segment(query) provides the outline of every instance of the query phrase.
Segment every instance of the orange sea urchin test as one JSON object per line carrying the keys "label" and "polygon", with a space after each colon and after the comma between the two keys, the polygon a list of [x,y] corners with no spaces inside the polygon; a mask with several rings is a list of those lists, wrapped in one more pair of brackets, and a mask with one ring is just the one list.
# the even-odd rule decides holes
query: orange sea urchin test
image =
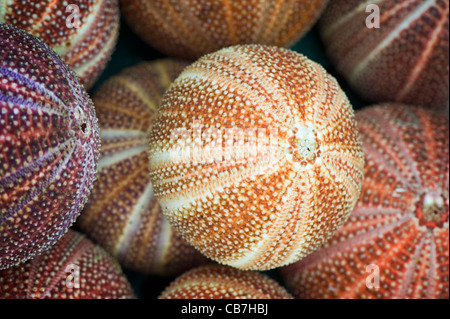
{"label": "orange sea urchin test", "polygon": [[255,43],[288,47],[293,44],[305,34],[317,20],[328,2],[327,0],[248,0],[244,1],[228,0],[189,0],[177,1],[155,0],[121,0],[121,10],[131,28],[147,43],[167,55],[187,59],[196,59],[203,55],[231,45]]}
{"label": "orange sea urchin test", "polygon": [[252,271],[244,271],[221,265],[207,265],[198,267],[187,272],[177,278],[163,291],[159,297],[161,299],[292,299],[292,296],[287,292],[285,288],[279,285],[276,281],[261,273]]}
{"label": "orange sea urchin test", "polygon": [[347,218],[358,198],[363,174],[363,155],[352,108],[336,81],[321,66],[290,50],[276,47],[259,45],[239,45],[208,54],[186,68],[165,93],[149,139],[150,173],[156,196],[170,222],[185,239],[207,256],[221,263],[243,269],[270,269],[293,262],[307,255],[331,236]]}

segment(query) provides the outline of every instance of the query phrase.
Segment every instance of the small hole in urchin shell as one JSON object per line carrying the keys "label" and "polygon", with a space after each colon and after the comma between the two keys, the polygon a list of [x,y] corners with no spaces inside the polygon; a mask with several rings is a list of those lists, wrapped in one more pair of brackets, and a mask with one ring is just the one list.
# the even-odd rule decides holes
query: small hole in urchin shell
{"label": "small hole in urchin shell", "polygon": [[86,133],[87,125],[86,123],[82,123],[81,125],[81,129],[83,133]]}

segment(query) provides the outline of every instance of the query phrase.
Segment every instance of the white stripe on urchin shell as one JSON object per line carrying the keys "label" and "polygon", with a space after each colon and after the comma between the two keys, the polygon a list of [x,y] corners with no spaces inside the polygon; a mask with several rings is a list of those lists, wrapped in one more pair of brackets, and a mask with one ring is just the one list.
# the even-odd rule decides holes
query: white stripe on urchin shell
{"label": "white stripe on urchin shell", "polygon": [[[363,156],[352,108],[336,81],[317,64],[290,50],[260,45],[244,45],[227,48],[205,56],[186,68],[172,84],[164,96],[151,133],[149,151],[151,175],[155,193],[169,221],[188,241],[208,257],[225,264],[244,269],[269,269],[293,262],[315,250],[339,228],[353,208],[359,195],[363,169]],[[265,156],[260,153],[255,157],[211,161],[198,155],[202,150],[201,145],[197,145],[193,154],[179,152],[177,141],[173,140],[173,131],[191,131],[186,144],[189,148],[196,137],[192,131],[195,122],[202,128],[271,128],[277,131],[280,150]],[[245,147],[240,146],[236,149],[242,154]]]}

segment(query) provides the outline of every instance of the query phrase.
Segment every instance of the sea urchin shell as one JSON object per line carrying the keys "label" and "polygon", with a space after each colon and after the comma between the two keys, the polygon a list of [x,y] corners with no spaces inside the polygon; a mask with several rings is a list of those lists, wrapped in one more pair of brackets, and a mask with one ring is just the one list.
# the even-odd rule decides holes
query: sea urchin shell
{"label": "sea urchin shell", "polygon": [[359,196],[363,173],[364,159],[352,108],[336,81],[321,66],[290,50],[278,47],[257,45],[239,45],[208,54],[186,68],[165,93],[150,138],[150,172],[156,196],[170,222],[185,239],[207,256],[221,263],[243,269],[270,269],[293,262],[313,251],[334,233],[348,217]]}
{"label": "sea urchin shell", "polygon": [[159,296],[160,299],[292,299],[292,296],[281,286],[275,281],[266,275],[255,271],[244,271],[221,265],[205,265],[193,269],[176,278]]}
{"label": "sea urchin shell", "polygon": [[40,39],[52,48],[74,71],[80,78],[82,84],[89,89],[103,70],[110,58],[117,40],[119,31],[119,5],[118,0],[82,0],[72,1],[56,0],[52,1],[42,0],[25,1],[19,0],[4,0],[0,6],[0,21],[18,27]]}
{"label": "sea urchin shell", "polygon": [[163,0],[121,0],[121,9],[130,26],[150,45],[169,56],[190,59],[196,59],[203,55],[231,45],[254,43],[288,47],[304,35],[316,21],[326,6],[327,0],[248,0],[244,1],[214,0],[167,1]]}
{"label": "sea urchin shell", "polygon": [[360,199],[349,219],[324,247],[304,259],[281,270],[288,289],[298,298],[449,298],[449,152],[448,119],[434,112],[416,107],[390,103],[369,107],[355,113],[366,157],[365,176]]}
{"label": "sea urchin shell", "polygon": [[96,165],[99,153],[99,141],[97,121],[92,103],[76,76],[57,54],[41,41],[21,30],[6,24],[0,24],[0,193],[0,269],[22,262],[43,251],[60,239],[74,221],[87,200],[96,172]]}
{"label": "sea urchin shell", "polygon": [[131,299],[135,297],[130,284],[117,263],[100,247],[95,245],[83,235],[70,229],[56,244],[42,254],[20,265],[6,269],[0,271],[0,298],[13,299],[124,299]]}
{"label": "sea urchin shell", "polygon": [[87,205],[77,222],[83,232],[117,258],[123,266],[139,272],[163,275],[175,275],[208,260],[175,233],[162,213],[160,205],[154,197],[149,175],[148,152],[148,138],[162,95],[175,77],[187,66],[186,62],[166,59],[150,62],[143,62],[126,69],[106,82],[95,92],[93,99],[98,117],[102,147],[98,167],[98,176]]}
{"label": "sea urchin shell", "polygon": [[[370,102],[400,102],[448,111],[449,99],[449,0],[421,0],[401,1],[383,0],[379,1],[341,0],[332,0],[326,9],[319,23],[322,37],[327,53],[339,72],[347,79],[355,91]],[[378,20],[370,16],[371,12],[375,15],[379,12],[379,26],[371,25]],[[379,9],[367,8],[369,4]]]}

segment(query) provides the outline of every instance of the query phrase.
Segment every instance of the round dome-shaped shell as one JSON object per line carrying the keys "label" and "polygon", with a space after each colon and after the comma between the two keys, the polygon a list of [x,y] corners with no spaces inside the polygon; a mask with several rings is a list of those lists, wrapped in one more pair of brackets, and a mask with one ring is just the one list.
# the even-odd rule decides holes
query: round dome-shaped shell
{"label": "round dome-shaped shell", "polygon": [[20,263],[43,251],[60,239],[78,216],[89,195],[95,175],[100,145],[98,133],[97,120],[92,103],[76,76],[57,54],[41,41],[19,29],[6,24],[0,24],[0,164],[0,269]]}
{"label": "round dome-shaped shell", "polygon": [[325,7],[328,0],[249,0],[245,1],[213,0],[168,1],[162,0],[121,0],[121,9],[129,25],[143,40],[166,55],[194,60],[203,55],[231,45],[255,43],[288,47],[293,44],[303,36],[317,20]]}
{"label": "round dome-shaped shell", "polygon": [[170,84],[188,64],[182,61],[167,59],[150,62],[143,62],[128,68],[106,82],[95,92],[93,99],[99,121],[100,135],[102,146],[98,167],[98,176],[87,205],[77,222],[83,232],[117,258],[124,267],[143,273],[166,275],[179,274],[188,269],[208,260],[175,233],[162,213],[161,208],[153,194],[153,189],[149,175],[148,152],[148,138],[162,95]]}
{"label": "round dome-shaped shell", "polygon": [[105,67],[111,56],[117,41],[119,30],[119,5],[118,0],[79,0],[75,1],[53,0],[35,0],[31,1],[13,0],[2,1],[2,7],[0,11],[0,21],[20,28],[42,40],[61,56],[80,78],[81,82],[87,90],[91,87]]}
{"label": "round dome-shaped shell", "polygon": [[337,70],[361,96],[371,102],[399,102],[443,110],[448,112],[449,98],[449,0],[426,0],[400,1],[384,0],[373,3],[356,0],[337,0],[330,2],[319,23],[320,31],[327,53]]}
{"label": "round dome-shaped shell", "polygon": [[222,49],[203,57],[186,68],[165,93],[150,138],[150,173],[156,196],[170,222],[186,240],[207,256],[220,263],[243,269],[266,270],[293,262],[307,255],[331,236],[347,218],[359,196],[363,173],[364,159],[352,107],[336,81],[319,65],[293,51],[278,47],[258,45],[241,45]]}
{"label": "round dome-shaped shell", "polygon": [[389,103],[371,107],[355,112],[366,158],[365,176],[360,199],[349,219],[335,235],[321,249],[302,260],[281,270],[286,285],[296,298],[449,298],[449,152],[448,119],[432,111],[411,106]]}
{"label": "round dome-shaped shell", "polygon": [[159,299],[292,299],[293,297],[280,285],[277,282],[266,275],[255,271],[245,271],[226,266],[212,264],[194,268],[178,277],[160,294]]}
{"label": "round dome-shaped shell", "polygon": [[109,254],[100,247],[94,244],[83,235],[70,229],[59,241],[48,250],[23,264],[6,269],[0,271],[0,299],[134,299],[135,297],[130,284],[117,263]]}

